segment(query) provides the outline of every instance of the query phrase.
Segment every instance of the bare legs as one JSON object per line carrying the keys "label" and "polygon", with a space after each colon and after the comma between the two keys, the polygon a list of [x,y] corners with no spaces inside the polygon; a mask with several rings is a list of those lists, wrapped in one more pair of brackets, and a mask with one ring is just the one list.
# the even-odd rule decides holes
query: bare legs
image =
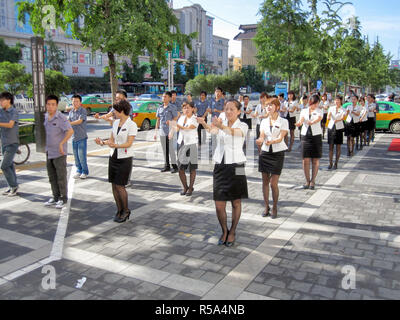
{"label": "bare legs", "polygon": [[276,216],[277,212],[277,208],[279,197],[279,189],[278,184],[280,176],[278,175],[271,175],[267,173],[263,173],[262,175],[263,183],[263,193],[266,210],[265,212],[267,213],[269,209],[269,187],[271,186],[273,201],[273,216]]}
{"label": "bare legs", "polygon": [[232,224],[230,230],[228,230],[227,221],[226,205],[226,201],[215,201],[216,210],[218,219],[222,230],[222,235],[220,240],[228,242],[234,242],[235,240],[236,229],[240,219],[241,213],[241,199],[231,201],[232,205]]}

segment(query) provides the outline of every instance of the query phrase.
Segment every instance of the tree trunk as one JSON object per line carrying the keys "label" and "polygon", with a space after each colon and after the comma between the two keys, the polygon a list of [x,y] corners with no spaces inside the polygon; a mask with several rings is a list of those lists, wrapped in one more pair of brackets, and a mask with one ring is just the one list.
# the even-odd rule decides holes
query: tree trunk
{"label": "tree trunk", "polygon": [[303,94],[302,90],[303,88],[303,78],[301,73],[299,76],[299,98],[301,98]]}
{"label": "tree trunk", "polygon": [[118,91],[118,83],[116,65],[116,61],[114,53],[110,52],[108,52],[109,65],[110,71],[110,80],[112,95],[112,104],[116,103],[115,102],[116,94],[117,89]]}
{"label": "tree trunk", "polygon": [[291,89],[291,77],[289,74],[288,79],[288,93]]}
{"label": "tree trunk", "polygon": [[311,93],[311,81],[309,77],[308,80],[308,93]]}

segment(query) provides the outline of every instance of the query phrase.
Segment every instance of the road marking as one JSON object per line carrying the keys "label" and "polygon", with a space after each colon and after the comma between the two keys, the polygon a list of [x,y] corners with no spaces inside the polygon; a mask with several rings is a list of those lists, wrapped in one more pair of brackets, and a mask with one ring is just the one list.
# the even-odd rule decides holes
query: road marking
{"label": "road marking", "polygon": [[3,241],[15,244],[19,246],[36,250],[51,243],[50,241],[44,240],[40,238],[27,235],[16,232],[6,229],[0,228],[0,240]]}

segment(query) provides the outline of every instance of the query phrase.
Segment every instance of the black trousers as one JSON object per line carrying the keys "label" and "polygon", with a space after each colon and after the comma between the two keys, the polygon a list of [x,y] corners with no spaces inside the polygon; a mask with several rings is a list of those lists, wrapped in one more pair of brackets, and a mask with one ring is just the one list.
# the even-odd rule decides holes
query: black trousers
{"label": "black trousers", "polygon": [[[200,123],[197,129],[198,133],[198,144],[201,145],[203,141],[204,142],[205,142],[206,134],[206,133],[203,126]],[[205,122],[207,123],[208,119],[206,118],[205,117]],[[204,139],[203,137],[204,135]]]}
{"label": "black trousers", "polygon": [[167,136],[160,136],[164,157],[165,167],[170,167],[170,157],[171,159],[172,167],[177,168],[177,162],[176,155],[174,151],[174,147],[173,145],[174,139],[170,140]]}
{"label": "black trousers", "polygon": [[64,201],[65,204],[68,199],[67,184],[68,186],[67,175],[67,156],[62,156],[55,159],[47,159],[47,169],[53,195],[53,197],[56,202],[60,200]]}

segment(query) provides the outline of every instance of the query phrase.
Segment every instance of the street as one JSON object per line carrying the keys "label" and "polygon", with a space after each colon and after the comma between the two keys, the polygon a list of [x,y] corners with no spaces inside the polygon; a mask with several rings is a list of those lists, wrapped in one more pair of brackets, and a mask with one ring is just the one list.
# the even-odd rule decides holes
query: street
{"label": "street", "polygon": [[[108,178],[108,149],[94,144],[95,137],[107,138],[111,129],[106,122],[92,122],[88,124],[88,161],[90,173],[87,180],[69,180],[70,204],[62,213],[54,208],[46,208],[43,204],[51,195],[43,154],[37,154],[34,150],[28,163],[16,169],[20,185],[19,197],[9,198],[0,195],[0,299],[81,300],[113,299],[134,300],[249,300],[400,299],[400,196],[399,177],[400,153],[387,151],[392,140],[400,136],[378,132],[375,142],[349,159],[343,155],[337,171],[328,171],[328,146],[325,139],[321,167],[315,191],[302,189],[304,178],[298,137],[292,153],[286,153],[284,168],[280,181],[280,197],[278,219],[262,218],[263,207],[262,182],[254,149],[247,153],[246,173],[250,198],[242,202],[242,216],[238,227],[237,242],[233,248],[217,246],[220,230],[212,199],[213,165],[203,152],[192,197],[180,197],[181,185],[178,175],[159,172],[163,165],[161,144],[152,140],[155,131],[139,132],[136,139],[131,185],[128,189],[131,219],[122,225],[112,221],[116,210]],[[51,266],[54,273],[54,289],[46,287],[43,280],[46,276],[44,266]],[[68,171],[73,171],[72,147],[69,141]],[[4,176],[0,174],[0,189],[6,188]]]}

